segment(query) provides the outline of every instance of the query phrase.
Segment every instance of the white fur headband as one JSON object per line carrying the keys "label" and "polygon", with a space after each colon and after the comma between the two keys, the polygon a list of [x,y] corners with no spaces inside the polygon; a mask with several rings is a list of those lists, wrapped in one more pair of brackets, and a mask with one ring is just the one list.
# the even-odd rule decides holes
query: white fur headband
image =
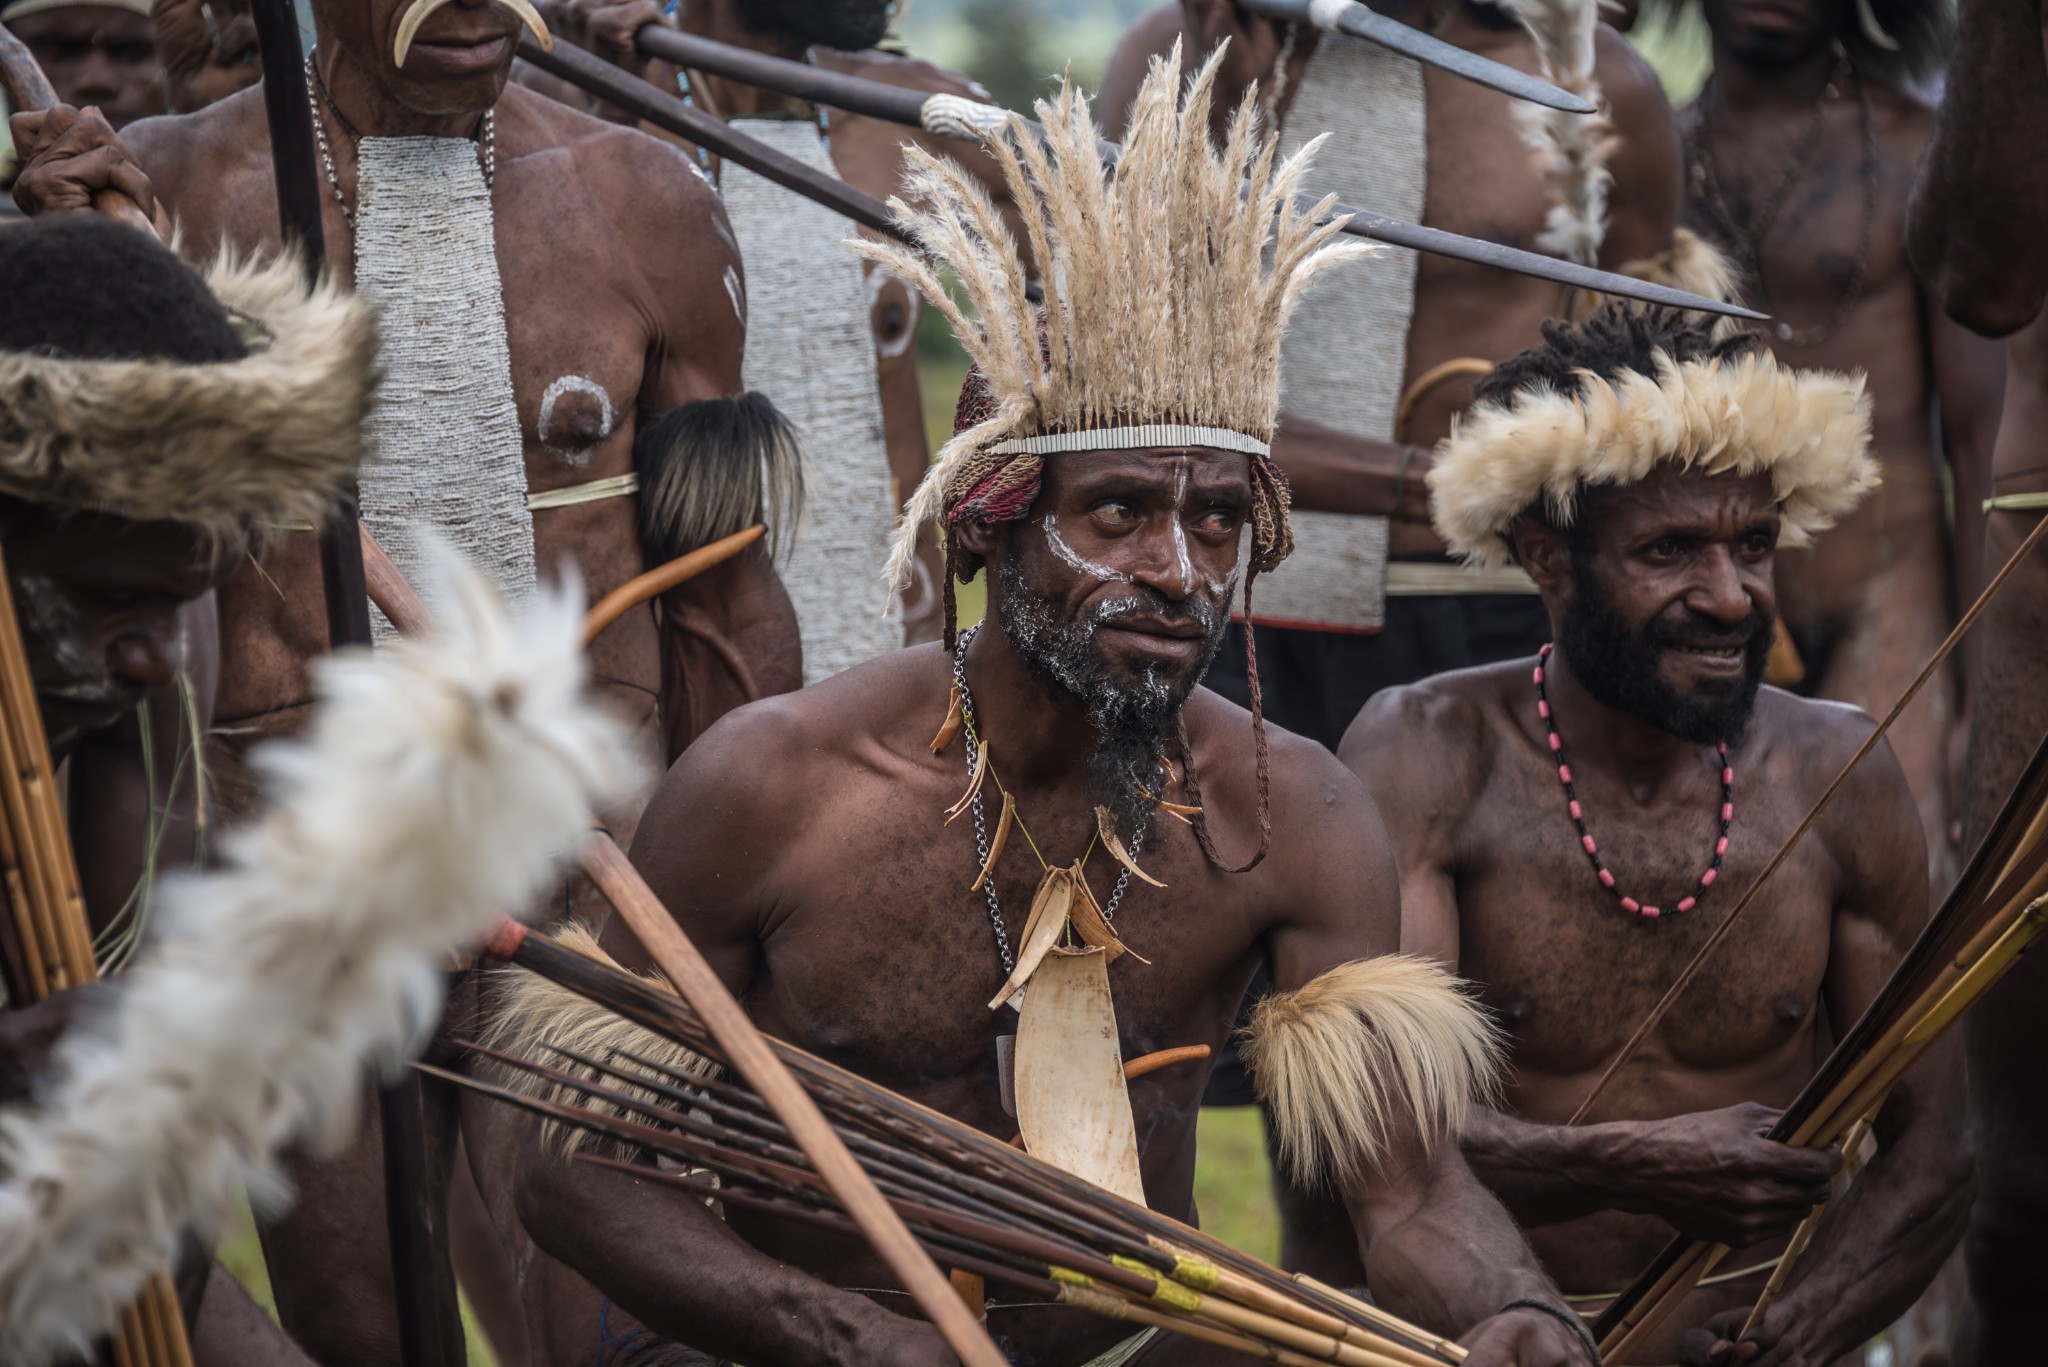
{"label": "white fur headband", "polygon": [[1784,368],[1768,352],[1721,360],[1675,363],[1659,352],[1654,376],[1628,372],[1611,381],[1580,370],[1584,393],[1572,397],[1541,386],[1518,395],[1511,404],[1480,404],[1455,421],[1451,435],[1438,446],[1429,478],[1433,524],[1452,552],[1479,566],[1497,566],[1508,562],[1510,525],[1542,498],[1559,524],[1570,523],[1583,485],[1627,485],[1645,478],[1658,462],[1669,461],[1707,473],[1770,474],[1783,521],[1782,544],[1803,545],[1855,506],[1881,479],[1870,453],[1871,410],[1862,375]]}

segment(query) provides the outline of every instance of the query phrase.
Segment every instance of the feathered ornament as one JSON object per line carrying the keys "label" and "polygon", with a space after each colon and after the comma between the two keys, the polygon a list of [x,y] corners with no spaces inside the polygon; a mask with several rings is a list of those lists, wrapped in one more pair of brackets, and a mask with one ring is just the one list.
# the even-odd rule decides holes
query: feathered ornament
{"label": "feathered ornament", "polygon": [[489,931],[500,909],[525,906],[587,826],[593,806],[625,793],[637,774],[624,727],[583,695],[587,671],[578,645],[582,595],[574,581],[542,593],[515,622],[477,572],[442,550],[435,555],[437,636],[333,657],[315,666],[321,703],[304,737],[257,753],[271,803],[265,816],[226,840],[222,868],[166,886],[155,916],[159,930],[98,1027],[77,1029],[60,1045],[42,1104],[0,1113],[0,1361],[31,1367],[90,1349],[151,1270],[163,1266],[184,1229],[217,1225],[238,1182],[271,1207],[285,1194],[274,1158],[289,1143],[332,1147],[352,1133],[365,1062],[388,1070],[419,1046],[439,1015],[446,952]]}
{"label": "feathered ornament", "polygon": [[1595,36],[1599,20],[1599,0],[1502,0],[1503,6],[1521,22],[1534,39],[1543,78],[1603,109],[1598,115],[1578,115],[1518,101],[1514,111],[1519,130],[1532,151],[1536,170],[1553,201],[1535,244],[1538,250],[1585,265],[1597,265],[1607,225],[1607,205],[1612,176],[1606,165],[1616,139],[1595,73]]}

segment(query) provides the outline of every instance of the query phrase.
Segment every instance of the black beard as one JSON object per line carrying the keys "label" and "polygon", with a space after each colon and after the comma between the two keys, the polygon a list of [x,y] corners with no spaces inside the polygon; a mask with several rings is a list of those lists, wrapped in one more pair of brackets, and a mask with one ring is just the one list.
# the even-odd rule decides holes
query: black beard
{"label": "black beard", "polygon": [[[1166,739],[1223,641],[1224,614],[1199,599],[1176,604],[1142,585],[1129,585],[1130,596],[1103,602],[1082,616],[1060,620],[1055,605],[1030,584],[1015,553],[1004,557],[996,576],[1002,592],[996,619],[1013,648],[1050,692],[1073,696],[1082,703],[1097,744],[1088,765],[1091,801],[1109,808],[1119,830],[1135,831],[1149,812],[1155,796],[1162,791]],[[1204,631],[1204,648],[1197,666],[1174,680],[1150,670],[1136,689],[1122,683],[1094,645],[1102,623],[1134,612],[1169,621],[1198,623]]]}
{"label": "black beard", "polygon": [[1560,642],[1576,679],[1598,702],[1694,744],[1737,743],[1750,719],[1768,658],[1775,618],[1754,611],[1732,630],[1743,638],[1744,668],[1740,678],[1726,685],[1714,684],[1710,695],[1682,694],[1663,680],[1659,672],[1661,650],[1707,640],[1723,642],[1732,632],[1726,624],[1687,609],[1657,617],[1637,630],[1628,627],[1587,565],[1574,556],[1573,593],[1561,616]]}
{"label": "black beard", "polygon": [[875,47],[886,35],[894,10],[893,0],[749,0],[740,7],[741,22],[752,33],[786,38],[807,46],[815,45],[843,51],[862,51]]}

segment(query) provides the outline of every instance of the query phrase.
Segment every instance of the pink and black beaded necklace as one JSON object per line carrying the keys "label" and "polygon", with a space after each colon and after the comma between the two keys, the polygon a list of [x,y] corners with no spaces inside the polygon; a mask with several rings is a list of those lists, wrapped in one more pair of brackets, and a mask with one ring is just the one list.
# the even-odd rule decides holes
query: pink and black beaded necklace
{"label": "pink and black beaded necklace", "polygon": [[[1596,841],[1588,830],[1546,693],[1545,672],[1553,648],[1548,643],[1542,647],[1533,674],[1539,716],[1546,729],[1549,749],[1568,802],[1568,811],[1580,835],[1580,842],[1601,884],[1614,894],[1623,911],[1653,920],[1667,913],[1662,908],[1644,904],[1622,893],[1613,874],[1601,858]],[[1700,878],[1697,890],[1676,903],[1669,911],[1674,914],[1691,911],[1717,879],[1729,844],[1729,831],[1732,823],[1734,777],[1725,741],[1715,743],[1721,766],[1721,795],[1719,830],[1710,864]]]}

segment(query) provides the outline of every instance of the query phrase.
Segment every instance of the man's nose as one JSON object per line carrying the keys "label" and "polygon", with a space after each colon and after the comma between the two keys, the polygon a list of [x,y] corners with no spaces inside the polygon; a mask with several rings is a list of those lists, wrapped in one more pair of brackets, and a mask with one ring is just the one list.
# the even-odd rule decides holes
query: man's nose
{"label": "man's nose", "polygon": [[1139,535],[1131,570],[1133,580],[1153,589],[1172,601],[1183,601],[1192,595],[1199,582],[1193,567],[1190,550],[1184,530],[1172,515],[1150,521]]}
{"label": "man's nose", "polygon": [[166,686],[174,680],[178,671],[181,655],[173,630],[148,628],[127,631],[115,637],[109,644],[107,655],[110,672],[116,677],[149,688]]}
{"label": "man's nose", "polygon": [[81,106],[111,99],[120,93],[124,84],[115,64],[104,47],[95,44],[90,46],[74,70],[71,102]]}
{"label": "man's nose", "polygon": [[1732,624],[1744,620],[1753,609],[1749,587],[1731,550],[1722,545],[1710,549],[1699,563],[1699,576],[1688,596],[1688,607],[1720,621]]}

